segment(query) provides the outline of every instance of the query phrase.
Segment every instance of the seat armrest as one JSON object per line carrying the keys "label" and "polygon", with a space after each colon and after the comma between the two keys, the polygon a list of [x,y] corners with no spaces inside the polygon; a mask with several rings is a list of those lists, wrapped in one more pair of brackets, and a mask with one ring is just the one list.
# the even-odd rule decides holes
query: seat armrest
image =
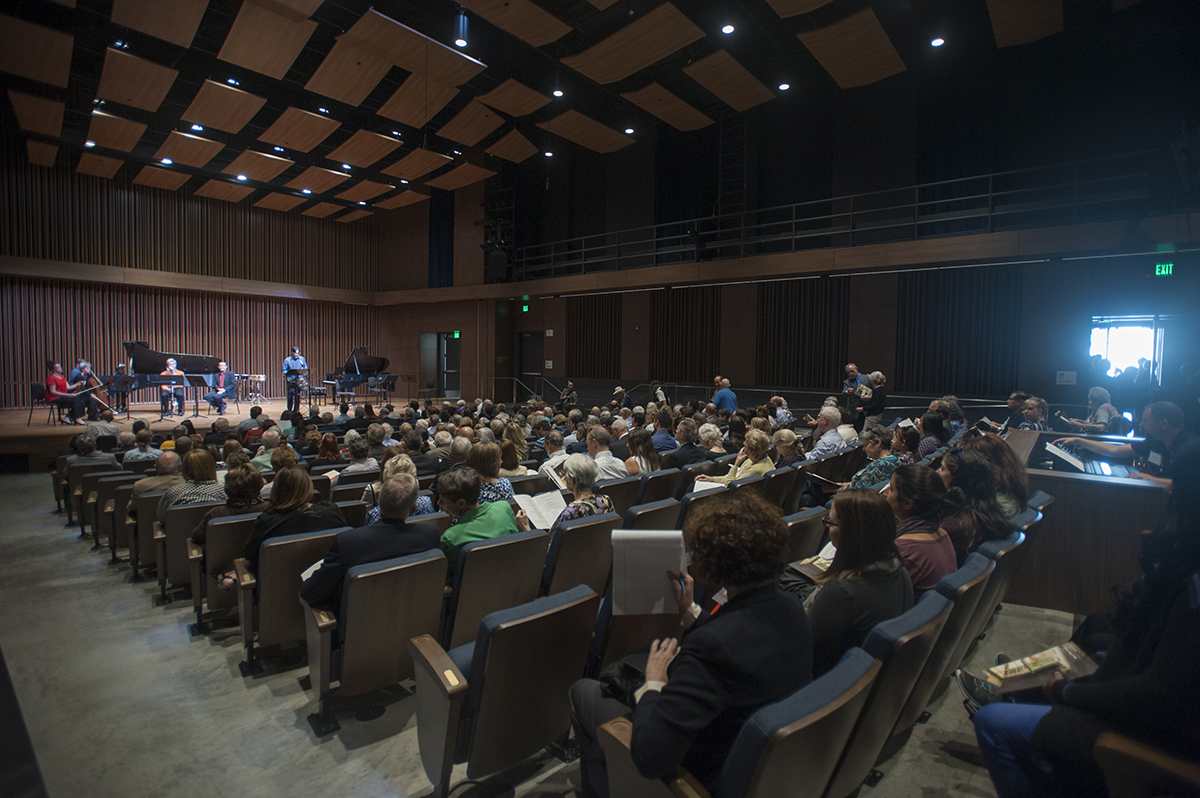
{"label": "seat armrest", "polygon": [[409,648],[418,676],[423,672],[432,683],[437,685],[437,691],[449,698],[466,692],[467,680],[442,647],[434,638],[428,635],[422,635],[409,641]]}
{"label": "seat armrest", "polygon": [[416,685],[419,753],[426,775],[434,785],[434,795],[446,795],[458,745],[462,702],[467,692],[467,681],[441,646],[430,635],[422,635],[409,641],[408,647],[414,663]]}
{"label": "seat armrest", "polygon": [[244,592],[249,592],[256,588],[257,584],[255,575],[249,571],[244,558],[239,558],[234,560],[234,568],[239,591]]}
{"label": "seat armrest", "polygon": [[166,540],[165,532],[162,528],[159,522],[155,521],[152,528],[152,539],[156,542]]}
{"label": "seat armrest", "polygon": [[253,649],[253,642],[256,631],[254,623],[254,599],[253,592],[256,586],[255,576],[249,572],[244,558],[237,558],[233,563],[237,585],[238,595],[239,620],[242,636],[243,647],[247,654],[247,662],[249,662]]}
{"label": "seat armrest", "polygon": [[190,562],[202,562],[204,557],[204,552],[205,548],[203,544],[199,544],[189,540],[188,543],[188,558]]}
{"label": "seat armrest", "polygon": [[604,724],[598,728],[598,739],[605,754],[608,774],[610,794],[631,798],[712,798],[707,790],[686,770],[679,768],[675,776],[659,780],[644,778],[638,771],[633,761],[630,749],[632,724],[628,718],[621,717]]}
{"label": "seat armrest", "polygon": [[1112,798],[1147,798],[1160,795],[1188,795],[1200,792],[1200,763],[1184,760],[1155,747],[1112,732],[1104,732],[1097,738],[1093,752]]}
{"label": "seat armrest", "polygon": [[98,491],[93,491],[87,496],[86,503],[89,505],[93,505],[97,503],[98,499]]}
{"label": "seat armrest", "polygon": [[109,499],[105,505],[103,509],[103,513],[107,515],[115,513],[115,499]]}
{"label": "seat armrest", "polygon": [[304,612],[306,631],[306,639],[310,672],[310,685],[319,702],[319,713],[326,708],[322,704],[330,692],[332,653],[332,642],[337,626],[336,616],[327,610],[312,608],[302,596],[298,598]]}

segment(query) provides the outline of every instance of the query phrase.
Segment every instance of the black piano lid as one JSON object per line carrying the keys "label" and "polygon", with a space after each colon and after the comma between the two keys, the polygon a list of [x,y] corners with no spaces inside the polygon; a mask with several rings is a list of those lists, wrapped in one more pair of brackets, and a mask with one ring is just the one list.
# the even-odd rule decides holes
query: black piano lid
{"label": "black piano lid", "polygon": [[136,341],[127,341],[122,343],[131,362],[130,374],[158,374],[166,368],[167,358],[174,358],[177,362],[177,368],[187,374],[209,374],[218,372],[219,358],[212,356],[161,352],[151,349],[146,342]]}
{"label": "black piano lid", "polygon": [[385,371],[389,363],[388,358],[370,355],[361,349],[354,349],[339,373],[350,375],[358,374],[367,375],[373,375]]}

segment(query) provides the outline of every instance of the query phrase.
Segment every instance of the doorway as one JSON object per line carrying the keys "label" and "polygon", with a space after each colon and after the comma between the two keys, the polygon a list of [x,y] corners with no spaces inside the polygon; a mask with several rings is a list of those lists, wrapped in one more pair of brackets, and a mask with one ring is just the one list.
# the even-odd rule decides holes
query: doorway
{"label": "doorway", "polygon": [[541,399],[541,379],[543,374],[544,360],[544,332],[523,332],[519,333],[518,352],[518,378],[521,384],[517,386],[516,395],[519,400],[531,398]]}
{"label": "doorway", "polygon": [[428,333],[420,333],[420,386],[422,395],[436,397],[461,398],[461,341],[460,332],[456,332]]}

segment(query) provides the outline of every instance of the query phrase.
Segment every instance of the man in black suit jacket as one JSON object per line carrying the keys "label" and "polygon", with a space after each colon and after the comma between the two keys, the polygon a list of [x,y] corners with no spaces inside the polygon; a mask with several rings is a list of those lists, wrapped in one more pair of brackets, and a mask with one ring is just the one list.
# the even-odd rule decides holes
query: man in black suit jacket
{"label": "man in black suit jacket", "polygon": [[662,461],[662,468],[682,468],[688,465],[706,460],[704,449],[697,444],[698,438],[698,427],[693,419],[683,419],[678,424],[674,435],[679,447],[665,455]]}
{"label": "man in black suit jacket", "polygon": [[448,469],[452,463],[432,455],[422,453],[422,448],[424,441],[424,435],[416,430],[411,430],[403,436],[401,443],[402,449],[410,458],[414,464],[419,475],[439,474]]}
{"label": "man in black suit jacket", "polygon": [[320,568],[302,584],[300,594],[311,607],[331,610],[338,618],[339,629],[345,630],[345,619],[340,612],[343,584],[347,572],[354,567],[440,548],[440,531],[433,525],[407,523],[407,518],[415,504],[418,493],[418,482],[412,475],[400,474],[388,480],[381,488],[378,500],[381,512],[381,520],[372,525],[342,532],[335,537]]}
{"label": "man in black suit jacket", "polygon": [[203,440],[205,445],[216,445],[219,447],[223,447],[226,436],[229,430],[229,423],[226,418],[221,417],[216,420],[212,426],[212,431],[206,435]]}
{"label": "man in black suit jacket", "polygon": [[628,423],[624,418],[617,418],[613,420],[610,430],[611,434],[610,450],[614,456],[623,461],[629,459],[630,455],[628,444],[628,434],[629,430]]}

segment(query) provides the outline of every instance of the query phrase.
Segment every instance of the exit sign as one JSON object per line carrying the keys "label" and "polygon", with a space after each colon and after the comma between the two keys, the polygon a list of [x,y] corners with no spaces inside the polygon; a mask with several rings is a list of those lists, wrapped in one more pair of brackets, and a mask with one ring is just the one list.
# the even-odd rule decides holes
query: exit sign
{"label": "exit sign", "polygon": [[1173,263],[1158,263],[1155,267],[1155,276],[1171,276],[1173,272]]}

